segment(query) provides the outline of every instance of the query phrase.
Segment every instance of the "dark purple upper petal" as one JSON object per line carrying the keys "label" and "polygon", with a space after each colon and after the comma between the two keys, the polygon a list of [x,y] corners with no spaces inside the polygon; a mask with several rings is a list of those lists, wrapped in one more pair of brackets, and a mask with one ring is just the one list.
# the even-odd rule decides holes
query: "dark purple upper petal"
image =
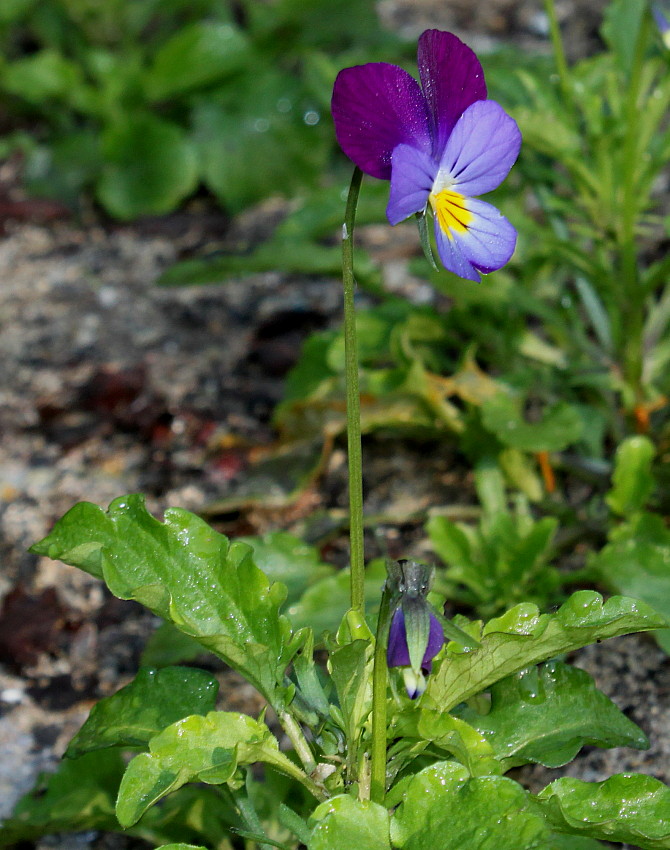
{"label": "dark purple upper petal", "polygon": [[386,212],[389,223],[395,225],[415,213],[423,211],[426,207],[438,167],[430,155],[413,147],[404,144],[396,147],[392,155],[392,168],[390,194]]}
{"label": "dark purple upper petal", "polygon": [[482,67],[474,52],[452,33],[435,30],[427,30],[420,36],[418,46],[418,65],[423,90],[431,116],[431,133],[433,137],[433,157],[440,159],[448,138],[459,117],[472,103],[486,98],[487,91]]}
{"label": "dark purple upper petal", "polygon": [[457,192],[472,197],[494,190],[504,180],[518,156],[521,144],[521,133],[515,121],[495,101],[485,100],[471,105],[458,120],[447,142],[439,167],[440,179],[444,176]]}
{"label": "dark purple upper petal", "polygon": [[396,145],[405,144],[429,152],[431,148],[430,124],[426,102],[418,82],[400,67],[386,63],[370,63],[341,70],[336,79],[331,104],[337,140],[344,153],[366,174],[382,179],[391,179],[391,155]]}
{"label": "dark purple upper petal", "polygon": [[426,673],[430,672],[433,658],[438,654],[444,644],[444,632],[442,627],[435,615],[430,613],[430,627],[428,643],[423,660],[422,667]]}
{"label": "dark purple upper petal", "polygon": [[409,649],[408,650],[406,631],[402,609],[399,606],[394,613],[391,624],[389,634],[387,650],[387,663],[388,667],[399,667],[410,666]]}

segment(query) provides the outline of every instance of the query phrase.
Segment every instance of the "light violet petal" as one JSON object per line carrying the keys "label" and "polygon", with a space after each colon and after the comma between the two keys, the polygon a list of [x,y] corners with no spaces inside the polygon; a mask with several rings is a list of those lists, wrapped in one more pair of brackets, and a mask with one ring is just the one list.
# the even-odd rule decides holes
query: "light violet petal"
{"label": "light violet petal", "polygon": [[392,164],[390,194],[386,212],[390,224],[395,225],[415,213],[423,211],[426,207],[437,169],[437,165],[428,154],[408,145],[402,144],[396,147],[392,154],[391,162]]}
{"label": "light violet petal", "polygon": [[453,34],[432,29],[426,31],[420,36],[418,46],[418,65],[423,90],[430,111],[433,140],[433,156],[439,160],[452,130],[460,116],[472,104],[487,97],[487,92],[482,66],[473,51]]}
{"label": "light violet petal", "polygon": [[507,219],[493,206],[483,201],[469,198],[465,202],[471,217],[464,232],[452,232],[451,239],[436,225],[436,234],[438,238],[438,251],[446,267],[463,277],[475,280],[480,279],[470,274],[465,274],[444,262],[443,251],[453,264],[460,262],[464,271],[468,271],[468,265],[475,272],[489,273],[504,266],[512,256],[516,243],[516,231]]}
{"label": "light violet petal", "polygon": [[477,270],[464,255],[459,241],[454,238],[449,238],[441,229],[436,219],[435,224],[435,232],[438,254],[443,265],[448,270],[462,278],[478,282],[482,279]]}
{"label": "light violet petal", "polygon": [[444,182],[462,194],[471,197],[492,191],[504,180],[518,156],[521,144],[521,133],[515,121],[493,100],[475,102],[465,111],[456,124],[449,138],[440,163],[437,184]]}
{"label": "light violet petal", "polygon": [[342,70],[336,78],[331,105],[337,140],[345,154],[366,174],[382,179],[391,179],[391,153],[401,143],[429,152],[431,145],[428,111],[424,96],[417,81],[401,68],[387,63],[371,63]]}
{"label": "light violet petal", "polygon": [[404,616],[401,608],[399,606],[396,610],[393,616],[389,632],[387,651],[387,667],[404,667],[410,665],[409,652],[408,648]]}

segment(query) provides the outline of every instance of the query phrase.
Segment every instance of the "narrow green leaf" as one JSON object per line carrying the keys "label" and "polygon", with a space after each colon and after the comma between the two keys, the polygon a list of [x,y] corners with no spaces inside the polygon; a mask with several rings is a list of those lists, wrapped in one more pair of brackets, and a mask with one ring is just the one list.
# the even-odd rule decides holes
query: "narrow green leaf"
{"label": "narrow green leaf", "polygon": [[651,471],[651,464],[655,454],[655,447],[649,438],[640,435],[627,438],[618,446],[615,457],[615,466],[612,481],[613,485],[606,497],[607,504],[613,512],[626,518],[632,513],[643,509],[654,488],[655,483]]}
{"label": "narrow green leaf", "polygon": [[344,730],[350,747],[354,749],[362,731],[363,725],[372,707],[371,675],[373,658],[373,647],[370,641],[362,640],[356,640],[331,650],[329,656],[328,667],[338,695],[340,708],[344,722]]}
{"label": "narrow green leaf", "polygon": [[538,668],[533,667],[502,680],[491,687],[491,708],[485,716],[467,706],[459,710],[459,716],[481,733],[492,747],[505,772],[513,767],[535,761],[547,767],[558,767],[572,760],[582,746],[591,745],[602,747],[630,746],[646,750],[648,742],[643,732],[619,710],[611,700],[598,690],[587,672],[556,661],[550,661]]}
{"label": "narrow green leaf", "polygon": [[415,774],[407,784],[403,800],[391,819],[391,838],[394,846],[403,850],[425,850],[430,847],[444,850],[543,850],[547,848],[548,831],[542,818],[532,810],[530,795],[517,783],[504,777],[494,776],[471,778],[465,767],[454,762],[439,762]]}
{"label": "narrow green leaf", "polygon": [[481,631],[481,648],[467,651],[454,644],[450,644],[436,671],[429,679],[426,693],[423,698],[425,706],[447,711],[505,677],[538,663],[602,639],[636,631],[647,631],[665,626],[664,619],[645,603],[624,597],[613,597],[604,603],[601,595],[592,591],[579,591],[571,596],[555,614],[540,614],[536,606],[529,604],[518,605],[502,616],[488,622]]}
{"label": "narrow green leaf", "polygon": [[142,747],[148,743],[150,738],[176,721],[192,714],[205,714],[214,709],[218,687],[216,679],[205,671],[191,668],[168,667],[161,670],[141,669],[133,681],[113,695],[101,700],[93,707],[87,720],[71,741],[66,751],[67,757],[76,758],[88,752],[113,746],[128,747]]}
{"label": "narrow green leaf", "polygon": [[554,830],[620,843],[629,843],[645,850],[667,850],[670,846],[670,788],[651,776],[639,774],[623,774],[614,776],[601,783],[590,783],[569,777],[560,778],[542,790],[536,799],[541,813]]}
{"label": "narrow green leaf", "polygon": [[312,813],[311,820],[316,823],[308,844],[309,850],[333,850],[341,848],[355,848],[355,850],[391,850],[389,835],[389,818],[387,810],[380,805],[367,801],[361,801],[347,795],[341,795],[324,802]]}
{"label": "narrow green leaf", "polygon": [[208,850],[201,845],[196,845],[180,843],[175,843],[167,845],[162,845],[156,850]]}
{"label": "narrow green leaf", "polygon": [[229,712],[211,712],[205,717],[195,715],[182,719],[153,737],[149,743],[149,752],[138,755],[130,762],[121,782],[115,813],[124,828],[136,823],[146,810],[164,796],[188,782],[196,781],[214,785],[226,783],[233,778],[238,767],[260,761],[270,764],[279,771],[295,777],[301,770],[279,751],[278,743],[266,725],[246,715]]}
{"label": "narrow green leaf", "polygon": [[36,553],[65,561],[105,580],[112,593],[121,598],[136,600],[192,637],[236,669],[276,706],[282,709],[284,673],[304,635],[292,635],[289,621],[278,613],[285,597],[285,588],[279,583],[272,584],[253,562],[250,547],[240,543],[230,544],[226,537],[216,532],[199,517],[180,509],[167,510],[162,524],[146,511],[142,496],[133,495],[113,501],[107,513],[87,503],[81,503],[72,508],[47,537],[31,549]]}

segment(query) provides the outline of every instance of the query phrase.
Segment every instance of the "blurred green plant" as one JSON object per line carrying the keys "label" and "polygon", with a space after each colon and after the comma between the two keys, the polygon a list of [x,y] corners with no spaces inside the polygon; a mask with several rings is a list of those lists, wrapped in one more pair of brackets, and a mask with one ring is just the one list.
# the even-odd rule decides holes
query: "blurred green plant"
{"label": "blurred green plant", "polygon": [[1,141],[4,155],[19,148],[25,155],[25,175],[30,191],[76,204],[82,191],[91,189],[108,214],[121,219],[170,212],[203,184],[231,214],[272,194],[291,194],[317,184],[334,146],[328,110],[331,80],[340,67],[394,39],[379,28],[372,1],[345,0],[335,5],[325,0],[220,3],[216,0],[109,0],[6,0],[0,10],[0,101],[7,125],[17,128]]}

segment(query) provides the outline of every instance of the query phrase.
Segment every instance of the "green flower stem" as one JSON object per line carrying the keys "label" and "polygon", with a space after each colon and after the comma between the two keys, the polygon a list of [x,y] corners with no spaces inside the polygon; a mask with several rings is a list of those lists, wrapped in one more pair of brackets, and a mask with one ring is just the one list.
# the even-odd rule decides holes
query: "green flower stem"
{"label": "green flower stem", "polygon": [[385,586],[381,602],[376,632],[373,674],[371,765],[370,797],[373,802],[383,805],[386,792],[387,723],[386,711],[387,699],[387,649],[390,621],[392,597],[391,591]]}
{"label": "green flower stem", "polygon": [[342,236],[344,302],[345,372],[346,386],[349,495],[350,569],[351,607],[364,615],[365,606],[364,579],[364,545],[362,469],[359,375],[354,294],[356,287],[353,268],[353,239],[357,204],[363,173],[356,167],[352,176],[346,207]]}
{"label": "green flower stem", "polygon": [[555,6],[554,0],[545,0],[545,8],[547,16],[549,20],[552,47],[558,73],[562,94],[566,104],[572,105],[572,95],[569,75],[569,71],[557,16]]}
{"label": "green flower stem", "polygon": [[642,380],[643,358],[644,304],[646,293],[640,284],[636,240],[636,228],[640,210],[639,188],[636,184],[636,174],[640,156],[643,152],[638,150],[638,114],[640,94],[643,82],[643,70],[648,38],[649,16],[644,14],[641,21],[629,80],[625,107],[626,133],[624,141],[623,200],[621,211],[621,226],[619,230],[619,261],[622,283],[623,305],[626,312],[625,335],[622,352],[625,379],[634,393],[634,404],[640,404],[643,400]]}

